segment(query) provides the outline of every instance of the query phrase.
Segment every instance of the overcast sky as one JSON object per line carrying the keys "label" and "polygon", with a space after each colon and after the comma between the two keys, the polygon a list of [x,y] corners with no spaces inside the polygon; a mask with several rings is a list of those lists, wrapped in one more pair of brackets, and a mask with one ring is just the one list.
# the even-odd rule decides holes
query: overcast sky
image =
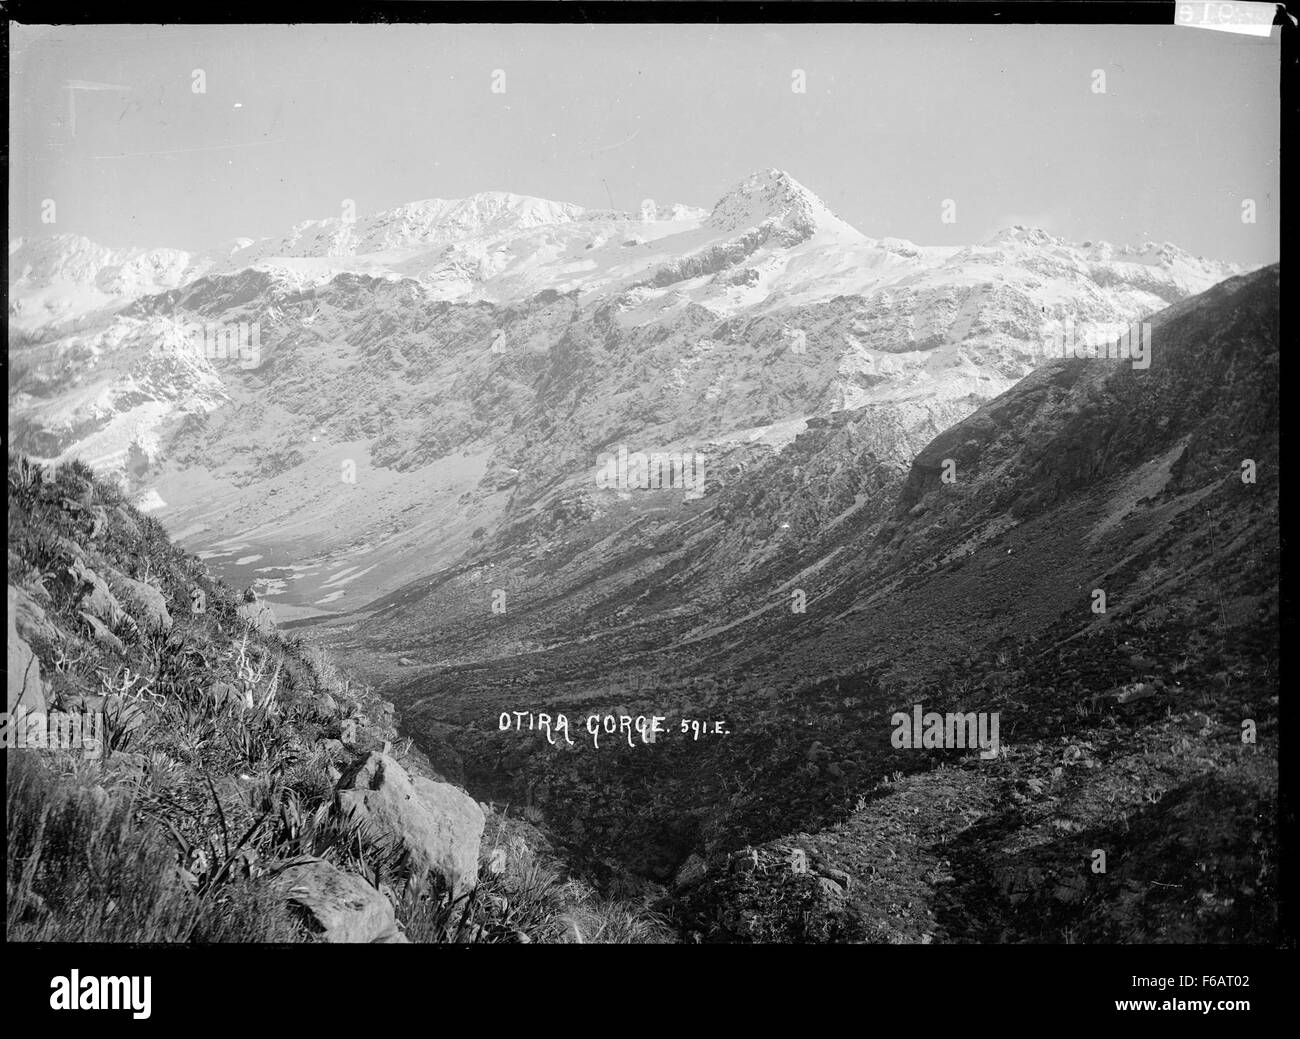
{"label": "overcast sky", "polygon": [[[785,168],[863,233],[931,244],[976,243],[1009,223],[1035,224],[1071,240],[1172,241],[1193,253],[1254,265],[1278,258],[1278,29],[1268,40],[1186,27],[734,26],[564,26],[12,27],[10,236],[80,233],[105,244],[207,248],[234,237],[276,235],[300,220],[339,215],[342,199],[354,199],[359,215],[420,199],[505,190],[598,207],[636,208],[644,198],[709,207],[747,172],[768,167]],[[43,199],[57,202],[57,224],[39,221]],[[1255,199],[1258,223],[1242,224],[1241,202]],[[956,224],[940,222],[944,199],[956,201]],[[806,73],[806,94],[791,91],[794,69]],[[497,69],[505,71],[505,94],[490,90]],[[202,70],[207,93],[194,93],[195,69]],[[1105,73],[1105,94],[1093,92],[1098,68]]]}

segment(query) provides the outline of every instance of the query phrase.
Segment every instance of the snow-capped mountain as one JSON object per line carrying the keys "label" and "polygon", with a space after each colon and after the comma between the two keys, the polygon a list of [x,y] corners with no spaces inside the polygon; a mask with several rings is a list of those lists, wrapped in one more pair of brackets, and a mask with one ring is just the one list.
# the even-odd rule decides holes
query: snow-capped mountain
{"label": "snow-capped mountain", "polygon": [[[718,457],[781,449],[820,415],[861,408],[854,447],[900,468],[932,439],[1042,364],[1045,324],[1132,322],[1233,275],[1236,268],[1165,247],[1071,244],[1040,230],[1016,227],[968,247],[927,247],[858,232],[786,172],[766,169],[742,179],[708,211],[678,204],[625,214],[498,192],[307,222],[277,237],[202,253],[105,249],[71,236],[10,244],[11,347],[10,435],[13,445],[42,457],[86,456],[160,497],[173,524],[326,548],[364,543],[375,553],[370,592],[412,575],[408,550],[441,535],[421,567],[458,554],[503,522],[571,488],[587,492],[596,455],[618,442],[707,451]],[[197,326],[257,337],[256,364],[208,348],[186,349]],[[360,472],[354,495],[337,475],[346,461]]]}
{"label": "snow-capped mountain", "polygon": [[212,264],[212,258],[167,248],[141,249],[109,249],[81,236],[60,234],[40,239],[14,239],[9,242],[9,317],[11,325],[29,329],[85,315],[94,311],[121,305],[141,296],[165,291],[199,277]]}
{"label": "snow-capped mountain", "polygon": [[709,227],[725,233],[736,233],[755,228],[774,228],[785,234],[791,245],[819,233],[842,236],[846,241],[862,240],[864,236],[834,215],[823,201],[783,170],[769,169],[751,174],[718,201],[707,220]]}
{"label": "snow-capped mountain", "polygon": [[269,257],[334,258],[441,246],[465,240],[529,230],[536,227],[568,223],[583,216],[581,206],[492,191],[461,200],[432,199],[416,202],[368,217],[342,217],[298,223],[287,235],[255,243],[231,258],[231,267],[247,266]]}
{"label": "snow-capped mountain", "polygon": [[[244,237],[200,254],[173,249],[110,249],[73,235],[10,242],[11,317],[30,329],[183,286],[203,276],[255,269],[301,285],[325,283],[344,272],[416,279],[432,298],[507,300],[549,289],[588,294],[670,286],[721,312],[792,303],[931,280],[952,282],[955,268],[969,268],[974,277],[1019,271],[1073,280],[1086,279],[1120,292],[1132,287],[1169,303],[1235,271],[1231,266],[1190,256],[1172,245],[1119,246],[1090,241],[1078,247],[1035,228],[1010,227],[977,247],[923,247],[895,238],[873,240],[837,217],[817,196],[784,171],[771,169],[751,174],[728,191],[710,211],[678,204],[633,215],[501,192],[487,192],[459,200],[428,199],[367,216],[345,216],[302,222],[280,236],[255,241]],[[729,277],[703,279],[726,270]]]}

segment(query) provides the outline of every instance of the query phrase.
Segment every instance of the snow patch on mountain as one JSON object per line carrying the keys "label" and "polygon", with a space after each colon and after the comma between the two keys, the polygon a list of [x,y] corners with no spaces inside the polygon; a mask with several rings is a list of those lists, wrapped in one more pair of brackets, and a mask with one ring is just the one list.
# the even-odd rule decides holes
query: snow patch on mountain
{"label": "snow patch on mountain", "polygon": [[144,295],[163,292],[196,279],[211,266],[212,258],[175,249],[111,249],[79,235],[60,234],[38,239],[12,239],[9,243],[9,315],[11,324],[26,331],[124,303]]}

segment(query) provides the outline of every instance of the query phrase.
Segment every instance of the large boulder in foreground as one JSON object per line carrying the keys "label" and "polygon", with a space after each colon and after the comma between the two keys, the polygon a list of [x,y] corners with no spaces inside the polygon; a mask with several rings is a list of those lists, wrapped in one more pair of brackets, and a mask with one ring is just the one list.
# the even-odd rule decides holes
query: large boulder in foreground
{"label": "large boulder in foreground", "polygon": [[7,633],[7,710],[12,716],[20,706],[31,712],[45,713],[46,703],[39,661],[26,641],[17,633],[16,620],[19,593],[10,586],[7,595],[6,629]]}
{"label": "large boulder in foreground", "polygon": [[93,570],[80,560],[75,560],[67,572],[72,579],[74,599],[83,613],[91,615],[110,629],[122,623],[127,615],[105,581]]}
{"label": "large boulder in foreground", "polygon": [[413,875],[419,876],[430,870],[441,877],[455,896],[476,885],[480,844],[485,822],[483,811],[470,796],[455,786],[422,778],[412,779],[397,761],[382,753],[371,753],[356,763],[340,780],[337,795],[339,806],[344,813],[352,812],[400,841],[410,854]]}
{"label": "large boulder in foreground", "polygon": [[272,866],[268,872],[271,884],[303,917],[309,927],[328,943],[389,943],[406,941],[398,930],[393,908],[387,897],[359,876],[341,871],[329,862],[310,856],[302,856]]}
{"label": "large boulder in foreground", "polygon": [[172,618],[166,605],[165,597],[159,589],[142,581],[138,581],[110,568],[108,584],[119,600],[130,605],[138,618],[143,624],[146,630],[169,631],[172,625]]}
{"label": "large boulder in foreground", "polygon": [[18,635],[30,646],[39,652],[43,650],[48,652],[61,644],[63,639],[55,625],[50,621],[41,605],[23,589],[13,586],[8,586],[8,615],[14,619]]}

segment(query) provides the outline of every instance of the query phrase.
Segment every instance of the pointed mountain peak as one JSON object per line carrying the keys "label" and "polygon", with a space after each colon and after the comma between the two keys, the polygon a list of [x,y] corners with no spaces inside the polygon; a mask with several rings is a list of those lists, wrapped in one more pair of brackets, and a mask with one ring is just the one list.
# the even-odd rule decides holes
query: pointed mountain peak
{"label": "pointed mountain peak", "polygon": [[1063,240],[1040,227],[1036,227],[1017,224],[999,231],[986,241],[985,245],[1021,244],[1035,246],[1060,245],[1064,244]]}
{"label": "pointed mountain peak", "polygon": [[769,167],[751,174],[728,191],[715,206],[707,222],[709,226],[721,231],[734,232],[767,224],[798,233],[800,237],[807,237],[823,230],[856,232],[833,214],[820,198],[785,171]]}

